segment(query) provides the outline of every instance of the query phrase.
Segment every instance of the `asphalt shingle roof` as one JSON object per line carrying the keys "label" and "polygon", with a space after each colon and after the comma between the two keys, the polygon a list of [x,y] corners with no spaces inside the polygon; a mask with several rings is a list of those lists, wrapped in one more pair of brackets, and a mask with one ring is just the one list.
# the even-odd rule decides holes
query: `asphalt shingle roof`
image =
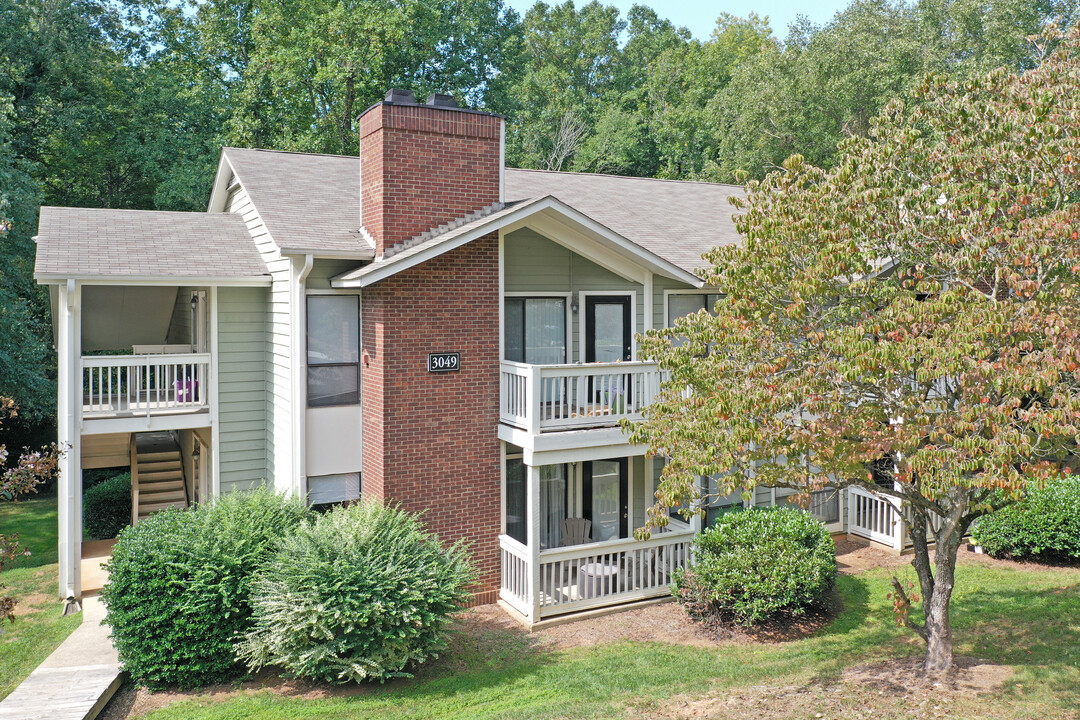
{"label": "asphalt shingle roof", "polygon": [[375,250],[361,232],[360,161],[358,157],[313,154],[226,147],[223,152],[278,247],[326,253],[373,254]]}
{"label": "asphalt shingle roof", "polygon": [[134,277],[143,276],[155,277],[256,278],[269,274],[244,223],[238,215],[226,214],[56,207],[44,206],[40,212],[35,273],[38,278]]}
{"label": "asphalt shingle roof", "polygon": [[728,198],[745,196],[743,187],[721,184],[615,176],[581,173],[514,169],[506,168],[504,195],[508,201],[551,195],[633,242],[689,272],[693,273],[707,265],[700,255],[716,246],[736,244],[741,240],[732,217],[736,210]]}

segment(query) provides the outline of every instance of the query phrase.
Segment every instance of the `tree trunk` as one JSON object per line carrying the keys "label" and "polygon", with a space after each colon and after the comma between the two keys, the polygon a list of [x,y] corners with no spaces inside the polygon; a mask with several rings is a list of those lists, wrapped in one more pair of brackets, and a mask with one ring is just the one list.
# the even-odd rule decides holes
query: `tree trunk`
{"label": "tree trunk", "polygon": [[955,583],[955,570],[958,551],[966,525],[947,517],[937,534],[932,573],[928,545],[925,539],[926,520],[913,522],[911,529],[915,555],[913,562],[920,580],[925,622],[923,636],[928,646],[923,667],[929,672],[944,672],[951,668],[953,660],[953,647],[950,614],[950,602]]}
{"label": "tree trunk", "polygon": [[951,667],[953,660],[953,649],[950,616],[950,602],[954,582],[955,550],[949,559],[946,552],[938,552],[935,558],[936,574],[933,595],[924,599],[924,607],[927,649],[923,668],[930,672],[943,672]]}

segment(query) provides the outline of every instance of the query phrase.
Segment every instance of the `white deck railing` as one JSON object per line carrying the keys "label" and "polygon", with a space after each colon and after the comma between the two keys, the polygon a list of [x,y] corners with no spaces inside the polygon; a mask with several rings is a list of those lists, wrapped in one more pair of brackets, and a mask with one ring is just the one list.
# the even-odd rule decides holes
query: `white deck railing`
{"label": "white deck railing", "polygon": [[578,428],[615,426],[622,418],[640,418],[642,409],[654,401],[660,389],[662,375],[655,363],[635,362],[545,365],[533,365],[503,361],[501,367],[501,418],[503,422],[535,433]]}
{"label": "white deck railing", "polygon": [[857,486],[850,486],[848,502],[848,532],[884,544],[900,551],[903,547],[903,525],[899,508],[899,503],[895,498],[879,495]]}
{"label": "white deck railing", "polygon": [[528,547],[506,535],[500,535],[501,579],[500,597],[524,615],[529,615],[531,605],[528,588],[529,582],[530,553]]}
{"label": "white deck railing", "polygon": [[109,356],[88,356],[81,359],[84,398],[83,415],[88,418],[142,416],[161,413],[198,412],[208,408],[210,355],[206,353]]}
{"label": "white deck railing", "polygon": [[695,534],[687,529],[672,532],[658,533],[648,540],[622,539],[540,551],[538,572],[533,573],[532,556],[528,547],[505,535],[500,537],[501,571],[500,598],[534,621],[559,614],[668,595],[675,570],[688,566],[690,559],[690,546]]}

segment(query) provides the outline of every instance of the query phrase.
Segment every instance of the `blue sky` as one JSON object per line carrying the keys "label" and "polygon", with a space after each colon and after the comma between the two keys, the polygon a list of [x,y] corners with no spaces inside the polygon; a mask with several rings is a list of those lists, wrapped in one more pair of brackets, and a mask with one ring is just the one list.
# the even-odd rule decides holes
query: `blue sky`
{"label": "blue sky", "polygon": [[[800,14],[806,15],[814,23],[823,24],[849,4],[850,0],[804,0],[800,2],[785,2],[781,0],[760,0],[754,3],[742,2],[709,2],[705,0],[668,0],[660,1],[638,0],[638,3],[653,7],[659,16],[669,18],[675,25],[688,27],[696,38],[707,39],[715,25],[716,18],[724,11],[737,16],[745,16],[754,11],[760,16],[768,16],[775,35],[781,39],[785,38],[788,25]],[[634,4],[634,0],[601,0],[603,5],[616,5],[624,14]],[[505,0],[521,14],[534,4],[535,0]],[[565,0],[544,0],[550,5],[560,3]],[[575,0],[575,5],[579,7],[588,0]]]}

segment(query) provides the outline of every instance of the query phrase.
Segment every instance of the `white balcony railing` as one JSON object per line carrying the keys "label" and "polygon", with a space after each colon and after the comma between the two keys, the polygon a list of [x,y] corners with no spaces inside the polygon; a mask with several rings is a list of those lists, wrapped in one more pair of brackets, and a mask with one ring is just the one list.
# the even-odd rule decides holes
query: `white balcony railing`
{"label": "white balcony railing", "polygon": [[501,422],[537,433],[547,431],[579,428],[614,426],[622,419],[640,417],[642,409],[653,402],[660,390],[662,375],[655,363],[637,362],[543,365],[534,365],[503,361],[501,367]]}
{"label": "white balcony railing", "polygon": [[88,356],[81,359],[83,382],[83,417],[90,418],[123,417],[186,412],[200,412],[209,408],[209,373],[210,355],[206,353],[109,356]]}
{"label": "white balcony railing", "polygon": [[848,532],[884,544],[900,551],[903,547],[903,526],[898,502],[895,498],[879,495],[857,486],[850,486],[849,490],[848,509]]}

